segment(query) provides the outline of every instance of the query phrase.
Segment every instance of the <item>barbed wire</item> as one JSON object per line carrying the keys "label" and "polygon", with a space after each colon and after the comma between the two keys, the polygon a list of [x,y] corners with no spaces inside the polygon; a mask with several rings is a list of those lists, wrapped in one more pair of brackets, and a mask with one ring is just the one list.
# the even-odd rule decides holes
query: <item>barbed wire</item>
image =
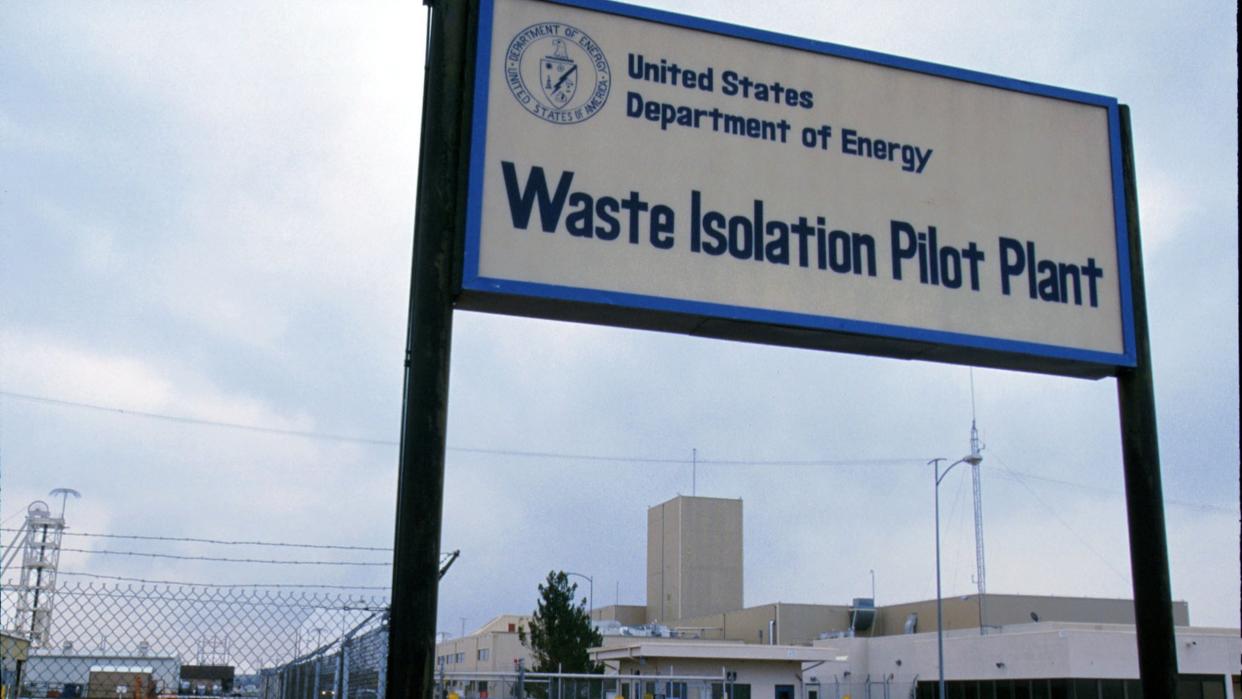
{"label": "barbed wire", "polygon": [[264,583],[212,583],[159,580],[61,570],[57,574],[63,576],[85,577],[86,578],[156,585],[211,588],[238,589],[244,588],[267,589],[325,589],[348,590],[378,590],[387,591],[391,590],[391,586],[345,585],[332,584]]}
{"label": "barbed wire", "polygon": [[61,547],[59,551],[106,555],[118,555],[136,557],[217,562],[270,564],[281,565],[314,565],[337,566],[391,566],[392,562],[333,561],[262,559],[202,556],[126,551],[84,549],[67,547]]}
{"label": "barbed wire", "polygon": [[[386,599],[379,598],[350,600],[343,600],[335,604],[314,600],[298,603],[289,603],[291,598],[284,597],[261,598],[232,596],[220,599],[208,599],[198,596],[184,596],[174,586],[133,588],[107,587],[116,584],[108,582],[76,581],[58,588],[55,595],[94,598],[127,599],[142,601],[165,601],[203,603],[214,603],[248,607],[345,611],[371,611],[386,604]],[[15,584],[11,581],[3,587],[14,588]],[[256,591],[265,596],[267,591]]]}

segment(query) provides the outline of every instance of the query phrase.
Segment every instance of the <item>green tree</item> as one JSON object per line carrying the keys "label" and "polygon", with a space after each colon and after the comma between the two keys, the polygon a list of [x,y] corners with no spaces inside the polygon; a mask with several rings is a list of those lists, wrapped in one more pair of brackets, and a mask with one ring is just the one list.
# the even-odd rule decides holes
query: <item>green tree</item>
{"label": "green tree", "polygon": [[539,599],[527,629],[519,629],[519,638],[522,644],[532,650],[535,666],[531,669],[536,672],[603,673],[603,666],[590,660],[588,649],[602,645],[602,635],[592,626],[585,598],[578,602],[573,600],[578,586],[570,583],[567,574],[562,571],[550,571],[544,584],[538,585]]}

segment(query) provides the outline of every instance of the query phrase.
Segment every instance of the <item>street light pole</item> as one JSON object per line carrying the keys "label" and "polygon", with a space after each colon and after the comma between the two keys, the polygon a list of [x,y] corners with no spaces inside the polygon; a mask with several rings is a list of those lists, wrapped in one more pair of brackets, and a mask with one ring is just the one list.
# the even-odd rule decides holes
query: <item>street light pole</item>
{"label": "street light pole", "polygon": [[593,600],[593,577],[578,573],[565,571],[565,574],[569,576],[575,576],[580,577],[588,581],[589,585],[589,603],[588,617],[591,618],[591,613],[594,609]]}
{"label": "street light pole", "polygon": [[936,596],[938,663],[938,689],[939,699],[946,699],[946,689],[945,685],[943,631],[941,576],[939,499],[939,486],[943,480],[954,467],[962,463],[967,463],[974,466],[982,462],[982,456],[977,453],[973,453],[954,462],[941,472],[940,464],[948,459],[937,458],[930,461],[928,465],[933,465],[934,481],[935,527]]}

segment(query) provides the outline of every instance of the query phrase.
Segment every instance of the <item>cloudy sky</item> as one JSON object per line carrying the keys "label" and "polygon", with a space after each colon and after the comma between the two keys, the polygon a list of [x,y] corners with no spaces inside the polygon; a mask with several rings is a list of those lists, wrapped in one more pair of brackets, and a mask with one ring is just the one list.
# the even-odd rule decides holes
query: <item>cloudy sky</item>
{"label": "cloudy sky", "polygon": [[[73,532],[391,546],[426,11],[419,3],[104,3],[5,3],[0,9],[0,512],[4,528],[19,527],[26,504],[60,486],[82,491],[67,511]],[[745,602],[843,602],[869,593],[873,570],[879,604],[933,597],[931,457],[965,454],[971,418],[971,375],[967,368],[803,351],[460,312],[455,317],[443,546],[463,552],[441,588],[440,629],[455,634],[500,613],[532,610],[536,585],[551,568],[593,575],[596,603],[645,601],[645,509],[680,492],[745,499]],[[1236,5],[1213,1],[1168,8],[1122,2],[725,2],[661,0],[663,9],[1116,97],[1133,111],[1174,598],[1189,602],[1193,624],[1237,626],[1239,615]],[[984,504],[989,591],[1125,598],[1131,594],[1115,384],[976,369],[976,413],[985,443]],[[255,566],[69,552],[64,571],[157,580],[384,586],[388,567]],[[973,592],[974,549],[969,472],[959,468],[942,486],[945,594]],[[209,546],[77,539],[76,548],[220,554]],[[340,560],[387,561],[383,552],[335,552]]]}

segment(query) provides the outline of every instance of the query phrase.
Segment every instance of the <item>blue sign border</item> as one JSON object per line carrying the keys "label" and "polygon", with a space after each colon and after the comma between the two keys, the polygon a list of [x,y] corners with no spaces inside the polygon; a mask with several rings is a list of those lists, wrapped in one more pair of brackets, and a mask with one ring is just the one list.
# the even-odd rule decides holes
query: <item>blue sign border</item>
{"label": "blue sign border", "polygon": [[1127,214],[1124,191],[1119,103],[1115,98],[1040,84],[700,18],[604,0],[543,0],[548,2],[870,63],[929,75],[1105,108],[1108,117],[1124,352],[1119,354],[1046,344],[815,315],[485,277],[479,275],[479,253],[481,242],[483,172],[484,168],[494,0],[479,0],[480,6],[470,142],[469,180],[461,283],[463,294],[472,292],[529,297],[668,313],[846,333],[942,346],[968,348],[1002,355],[999,365],[1040,371],[1040,363],[1023,363],[1022,356],[1095,366],[1082,373],[1103,376],[1105,367],[1135,367],[1136,355]]}

